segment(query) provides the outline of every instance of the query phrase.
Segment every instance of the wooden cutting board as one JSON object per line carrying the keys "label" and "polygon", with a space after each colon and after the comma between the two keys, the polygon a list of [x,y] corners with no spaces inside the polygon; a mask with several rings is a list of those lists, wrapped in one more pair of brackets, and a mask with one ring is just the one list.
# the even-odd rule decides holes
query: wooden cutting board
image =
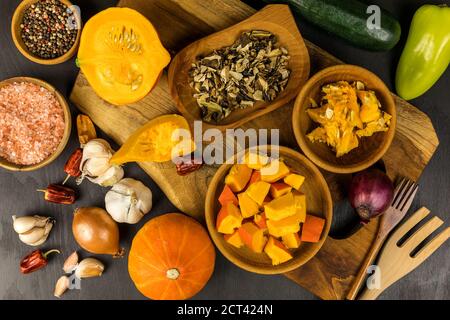
{"label": "wooden cutting board", "polygon": [[[192,41],[241,21],[253,14],[256,10],[237,0],[153,0],[120,0],[119,6],[134,8],[143,14],[154,24],[165,46],[174,54]],[[344,240],[336,240],[329,237],[320,251],[310,262],[286,276],[323,299],[343,299],[371,244],[378,226],[378,221],[374,220],[351,237]],[[100,99],[91,88],[81,72],[76,80],[70,99],[77,105],[80,111],[90,116],[96,125],[119,144],[123,143],[131,133],[151,119],[163,114],[178,113],[175,105],[170,96],[167,83],[167,74],[163,75],[154,90],[144,99],[134,104],[124,107],[115,107]],[[417,180],[438,146],[438,140],[430,119],[418,109],[395,96],[397,106],[398,120],[396,135],[391,147],[383,159],[389,175],[394,179],[401,175]],[[202,220],[204,209],[204,200],[209,180],[216,171],[217,167],[205,166],[200,170],[185,177],[177,176],[174,165],[170,162],[161,164],[153,163],[143,163],[139,164],[161,188],[171,202],[183,212]],[[291,126],[292,102],[285,106],[244,125],[243,128],[280,128],[280,144],[299,150]],[[310,42],[306,41],[311,59],[311,75],[325,67],[342,63],[342,62]],[[345,177],[324,172],[335,201],[343,197],[341,184]]]}

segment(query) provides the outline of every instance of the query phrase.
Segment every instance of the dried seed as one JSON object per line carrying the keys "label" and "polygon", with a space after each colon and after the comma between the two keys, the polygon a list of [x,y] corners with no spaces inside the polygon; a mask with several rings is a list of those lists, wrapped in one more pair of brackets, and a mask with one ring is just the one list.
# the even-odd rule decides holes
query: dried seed
{"label": "dried seed", "polygon": [[334,113],[333,109],[329,108],[327,108],[325,112],[325,115],[327,119],[332,119],[333,115],[334,115]]}

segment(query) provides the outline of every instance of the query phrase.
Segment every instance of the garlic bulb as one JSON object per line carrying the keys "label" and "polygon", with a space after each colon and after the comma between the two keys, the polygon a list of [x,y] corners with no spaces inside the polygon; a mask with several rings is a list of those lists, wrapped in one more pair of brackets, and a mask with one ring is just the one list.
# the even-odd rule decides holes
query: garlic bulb
{"label": "garlic bulb", "polygon": [[107,211],[112,217],[116,221],[120,223],[126,223],[133,224],[139,222],[143,216],[151,210],[152,206],[152,191],[141,182],[130,178],[126,178],[113,185],[112,189],[108,191],[105,197],[105,206]]}
{"label": "garlic bulb", "polygon": [[83,157],[80,166],[80,170],[82,173],[82,178],[87,177],[92,182],[105,187],[110,186],[122,179],[124,172],[120,166],[110,164],[109,161],[114,152],[108,142],[102,139],[94,139],[86,143],[83,149]]}
{"label": "garlic bulb", "polygon": [[46,240],[53,226],[55,219],[48,217],[44,217],[36,215],[32,216],[25,216],[19,217],[15,216],[12,216],[13,222],[13,227],[15,232],[19,234],[19,239],[26,244],[32,246],[37,246],[43,244]]}

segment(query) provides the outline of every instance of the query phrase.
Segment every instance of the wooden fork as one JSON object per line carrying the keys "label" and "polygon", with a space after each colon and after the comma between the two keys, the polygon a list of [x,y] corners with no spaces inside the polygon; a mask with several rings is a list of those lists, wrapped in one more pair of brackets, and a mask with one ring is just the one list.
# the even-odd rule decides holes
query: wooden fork
{"label": "wooden fork", "polygon": [[450,227],[448,227],[431,240],[413,255],[413,253],[421,243],[442,225],[443,221],[439,218],[435,216],[428,221],[403,242],[400,246],[399,241],[421,221],[429,215],[430,211],[426,208],[422,207],[392,234],[381,251],[377,265],[379,267],[380,285],[379,289],[372,289],[366,288],[359,298],[362,300],[372,300],[377,298],[384,290],[397,281],[416,268],[441,246],[450,236]]}
{"label": "wooden fork", "polygon": [[405,216],[409,209],[416,194],[419,186],[412,181],[404,178],[397,186],[394,192],[394,197],[391,205],[381,217],[380,224],[377,235],[372,246],[361,267],[346,298],[353,301],[356,297],[366,277],[367,271],[369,267],[375,259],[379,251],[389,234]]}

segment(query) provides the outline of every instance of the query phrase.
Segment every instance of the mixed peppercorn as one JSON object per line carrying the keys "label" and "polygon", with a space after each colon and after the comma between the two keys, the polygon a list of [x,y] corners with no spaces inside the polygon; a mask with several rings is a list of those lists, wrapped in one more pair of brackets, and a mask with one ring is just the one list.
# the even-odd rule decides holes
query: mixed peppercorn
{"label": "mixed peppercorn", "polygon": [[21,30],[21,37],[28,50],[33,54],[44,59],[51,59],[59,57],[63,55],[74,45],[77,35],[78,24],[74,11],[58,0],[41,0],[31,5],[25,12],[20,26]]}

